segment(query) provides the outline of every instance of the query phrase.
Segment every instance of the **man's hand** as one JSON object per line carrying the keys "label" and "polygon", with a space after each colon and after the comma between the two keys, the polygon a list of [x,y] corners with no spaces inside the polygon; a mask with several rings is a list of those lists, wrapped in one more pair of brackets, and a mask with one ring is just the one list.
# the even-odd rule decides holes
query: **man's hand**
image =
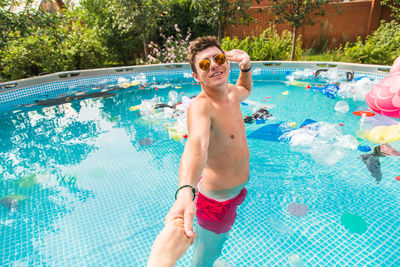
{"label": "man's hand", "polygon": [[225,50],[225,54],[228,61],[237,62],[239,63],[239,67],[242,69],[247,69],[251,67],[249,55],[244,51],[237,49],[232,49],[234,50],[226,51]]}
{"label": "man's hand", "polygon": [[195,204],[193,200],[193,194],[191,190],[185,189],[181,189],[178,193],[177,199],[171,208],[166,217],[166,222],[179,218],[183,218],[184,226],[184,231],[187,237],[191,239],[194,235],[193,230],[193,222],[195,214]]}

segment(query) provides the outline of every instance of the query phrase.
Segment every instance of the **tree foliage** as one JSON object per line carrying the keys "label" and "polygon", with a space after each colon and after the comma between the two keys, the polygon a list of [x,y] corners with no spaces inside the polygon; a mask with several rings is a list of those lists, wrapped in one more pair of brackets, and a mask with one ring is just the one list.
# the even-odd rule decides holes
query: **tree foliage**
{"label": "tree foliage", "polygon": [[87,24],[88,27],[94,29],[97,33],[102,45],[105,46],[110,54],[110,60],[117,62],[121,62],[126,65],[133,61],[136,57],[140,57],[142,53],[138,49],[141,45],[140,37],[136,31],[130,31],[121,28],[115,20],[116,15],[113,13],[112,2],[105,0],[81,0],[80,3],[84,11],[84,20]]}
{"label": "tree foliage", "polygon": [[[286,30],[279,34],[274,26],[266,28],[259,36],[248,37],[243,40],[227,37],[223,39],[222,43],[222,47],[224,50],[239,49],[246,51],[250,55],[251,60],[255,61],[272,60],[288,60],[291,55],[291,46],[293,37],[291,32]],[[300,59],[302,55],[302,51],[301,46],[302,45],[301,36],[299,36],[297,42],[296,41],[297,46],[295,58]]]}
{"label": "tree foliage", "polygon": [[134,32],[138,33],[142,36],[143,44],[144,54],[147,58],[148,53],[147,44],[148,46],[147,38],[148,40],[149,30],[153,29],[156,24],[158,18],[163,8],[163,1],[159,0],[114,0],[111,5],[111,9],[115,15],[114,22],[116,26],[117,26],[125,32]]}
{"label": "tree foliage", "polygon": [[384,5],[388,6],[391,10],[391,14],[396,21],[399,22],[400,22],[400,0],[382,0],[381,3],[383,5]]}
{"label": "tree foliage", "polygon": [[147,58],[147,60],[143,62],[149,64],[166,63],[173,63],[186,62],[187,58],[189,45],[189,42],[191,35],[189,30],[185,35],[187,37],[182,36],[182,31],[177,24],[174,25],[175,33],[168,37],[162,35],[162,38],[166,40],[160,45],[151,41],[149,45],[150,52]]}
{"label": "tree foliage", "polygon": [[249,13],[249,9],[252,4],[252,0],[219,0],[215,1],[203,0],[193,0],[194,8],[198,9],[198,16],[194,21],[203,22],[209,25],[217,25],[218,29],[218,33],[217,36],[219,41],[221,41],[225,34],[225,28],[228,22],[233,25],[242,24],[246,25],[255,20]]}
{"label": "tree foliage", "polygon": [[1,69],[4,76],[11,79],[19,79],[41,74],[42,73],[50,73],[59,71],[94,68],[102,66],[106,57],[106,50],[98,40],[96,32],[92,29],[87,28],[82,19],[82,13],[75,11],[69,11],[62,14],[55,13],[51,15],[53,22],[51,26],[34,25],[29,28],[30,35],[22,35],[20,31],[15,31],[10,34],[11,39],[0,53],[1,63]]}
{"label": "tree foliage", "polygon": [[400,54],[400,23],[395,21],[384,23],[382,20],[381,26],[372,34],[367,37],[365,41],[364,41],[359,37],[356,43],[346,43],[343,52],[342,60],[359,63],[392,65],[394,61]]}
{"label": "tree foliage", "polygon": [[293,36],[292,49],[291,60],[293,60],[295,54],[297,34],[298,29],[303,26],[308,25],[314,25],[316,17],[321,17],[325,15],[324,6],[332,1],[329,0],[271,0],[272,4],[270,11],[276,16],[275,23],[283,23],[287,22],[292,28]]}
{"label": "tree foliage", "polygon": [[161,44],[161,43],[167,41],[161,36],[172,36],[176,34],[175,24],[181,29],[181,33],[186,33],[190,31],[192,40],[193,39],[200,36],[211,35],[217,35],[217,24],[210,24],[205,20],[200,20],[196,18],[201,15],[199,15],[200,10],[192,5],[192,0],[177,0],[173,1],[168,1],[165,8],[162,13],[157,23],[156,33],[155,37],[155,41]]}

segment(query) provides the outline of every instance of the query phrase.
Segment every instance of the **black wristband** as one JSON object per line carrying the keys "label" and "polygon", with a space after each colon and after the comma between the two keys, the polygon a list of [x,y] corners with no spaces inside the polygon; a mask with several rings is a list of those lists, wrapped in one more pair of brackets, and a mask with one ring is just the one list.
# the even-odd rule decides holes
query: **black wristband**
{"label": "black wristband", "polygon": [[184,185],[180,187],[176,190],[175,196],[175,200],[177,199],[177,195],[180,190],[187,187],[191,188],[193,195],[193,202],[195,199],[197,190],[192,186],[190,185]]}
{"label": "black wristband", "polygon": [[251,69],[251,64],[250,67],[248,69],[244,69],[244,70],[240,68],[240,71],[243,72],[249,72]]}

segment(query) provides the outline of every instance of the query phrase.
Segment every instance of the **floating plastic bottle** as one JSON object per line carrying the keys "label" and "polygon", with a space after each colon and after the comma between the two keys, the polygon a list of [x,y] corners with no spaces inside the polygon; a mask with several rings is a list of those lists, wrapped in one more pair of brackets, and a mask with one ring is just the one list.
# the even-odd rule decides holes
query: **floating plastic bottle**
{"label": "floating plastic bottle", "polygon": [[170,99],[169,104],[171,105],[175,105],[178,101],[178,93],[174,90],[172,90],[168,93],[169,101]]}
{"label": "floating plastic bottle", "polygon": [[349,106],[347,102],[345,101],[338,101],[335,106],[335,111],[343,113],[345,113],[349,111]]}

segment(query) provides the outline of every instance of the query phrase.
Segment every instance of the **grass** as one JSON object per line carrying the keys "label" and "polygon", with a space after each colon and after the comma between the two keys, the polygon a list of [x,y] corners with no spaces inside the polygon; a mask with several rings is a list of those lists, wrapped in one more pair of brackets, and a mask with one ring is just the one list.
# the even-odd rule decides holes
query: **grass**
{"label": "grass", "polygon": [[342,56],[341,55],[337,50],[328,50],[321,53],[315,52],[311,49],[304,51],[300,60],[303,61],[335,61],[346,62]]}

